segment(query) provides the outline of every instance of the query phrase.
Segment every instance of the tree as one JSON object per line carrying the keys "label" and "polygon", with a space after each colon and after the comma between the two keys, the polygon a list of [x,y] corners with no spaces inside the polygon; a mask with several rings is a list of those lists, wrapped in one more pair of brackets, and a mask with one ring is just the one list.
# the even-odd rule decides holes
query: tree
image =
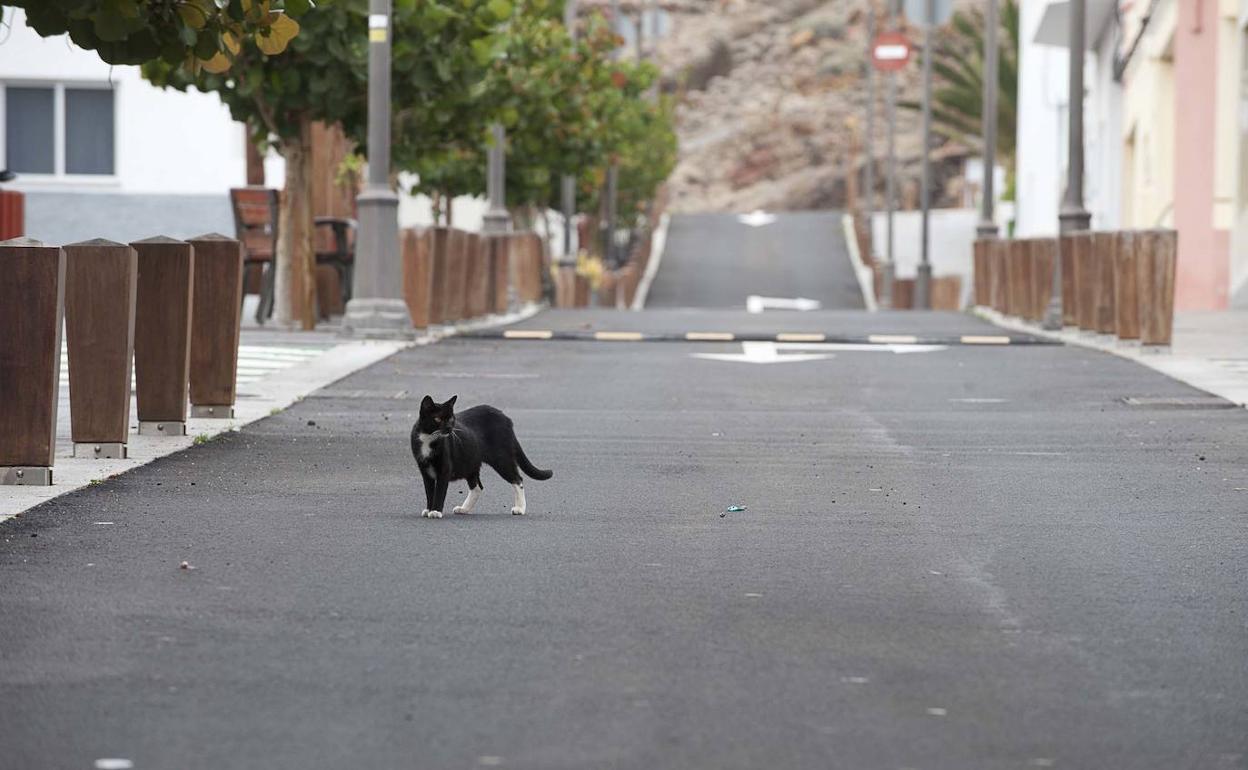
{"label": "tree", "polygon": [[507,128],[506,196],[509,206],[518,214],[549,207],[559,200],[559,180],[567,173],[578,178],[578,199],[584,210],[596,210],[607,166],[619,164],[622,224],[631,226],[640,203],[649,199],[675,163],[675,137],[667,102],[650,102],[646,95],[658,76],[652,65],[610,59],[620,41],[600,16],[590,17],[582,36],[573,44],[562,24],[558,5],[548,0],[529,0],[519,6],[507,27],[501,55],[493,60],[489,79],[479,97],[478,122],[457,141],[415,156],[405,168],[420,176],[415,191],[447,196],[483,194],[486,172],[487,124],[497,119]]}
{"label": "tree", "polygon": [[207,67],[216,71],[228,69],[243,42],[249,41],[268,54],[280,53],[298,33],[299,25],[292,17],[302,16],[312,4],[311,0],[6,0],[3,4],[24,8],[28,25],[43,37],[67,34],[78,47],[96,51],[103,61],[117,65],[140,64],[159,59],[173,66],[186,64],[191,68]]}
{"label": "tree", "polygon": [[[932,106],[933,129],[941,135],[970,149],[978,149],[982,144],[983,87],[985,42],[984,37],[985,19],[981,9],[961,10],[954,14],[949,27],[938,34],[933,61],[933,72],[941,84],[933,90]],[[997,136],[998,157],[1012,180],[1016,156],[1019,30],[1019,13],[1017,0],[1003,0],[1000,9]],[[906,101],[901,106],[915,110],[920,109],[918,102]]]}
{"label": "tree", "polygon": [[[296,268],[300,272],[303,295],[301,323],[305,329],[315,324],[315,292],[310,201],[311,165],[310,131],[313,121],[337,122],[362,153],[367,153],[367,0],[336,0],[304,16],[303,29],[282,54],[267,57],[254,41],[245,41],[235,56],[235,65],[229,73],[191,72],[161,63],[148,64],[143,72],[153,83],[182,90],[189,88],[216,93],[235,118],[255,128],[257,141],[271,143],[286,160],[286,176],[278,242],[275,316],[280,324],[292,321],[291,291]],[[512,10],[508,0],[459,0],[450,4],[433,0],[398,0],[394,7],[392,62],[395,136],[412,131],[405,148],[426,146],[453,134],[471,100],[473,75],[483,70],[494,51],[494,31]]]}

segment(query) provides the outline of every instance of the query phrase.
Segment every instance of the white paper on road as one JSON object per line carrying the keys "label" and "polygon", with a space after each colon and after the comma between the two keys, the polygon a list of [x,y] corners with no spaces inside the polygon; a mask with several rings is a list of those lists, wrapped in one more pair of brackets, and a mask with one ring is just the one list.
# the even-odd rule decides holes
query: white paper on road
{"label": "white paper on road", "polygon": [[769,225],[776,221],[776,216],[765,212],[761,210],[756,210],[747,214],[738,215],[737,219],[741,223],[751,227],[759,227]]}
{"label": "white paper on road", "polygon": [[758,314],[768,309],[779,310],[808,311],[818,310],[822,307],[819,301],[807,298],[791,298],[771,297],[755,295],[748,295],[746,301],[746,308],[749,313]]}
{"label": "white paper on road", "polygon": [[946,350],[946,345],[895,343],[884,344],[868,343],[791,343],[763,341],[743,341],[741,353],[693,353],[691,357],[707,360],[762,364],[806,362],[833,358],[836,352],[886,352],[896,354],[923,353]]}

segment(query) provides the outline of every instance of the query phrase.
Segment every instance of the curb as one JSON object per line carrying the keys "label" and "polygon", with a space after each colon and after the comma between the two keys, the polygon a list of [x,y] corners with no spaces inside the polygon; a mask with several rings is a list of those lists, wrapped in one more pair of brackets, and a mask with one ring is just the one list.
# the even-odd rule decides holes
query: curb
{"label": "curb", "polygon": [[852,216],[847,213],[842,215],[842,221],[843,233],[852,265],[859,284],[865,306],[868,311],[873,312],[878,311],[878,304],[873,292],[874,274],[872,269],[866,265],[861,256]]}
{"label": "curb", "polygon": [[654,233],[651,248],[651,254],[646,270],[639,283],[630,310],[637,311],[644,309],[650,288],[656,276],[665,251],[666,238],[670,220],[670,214],[665,212],[661,215],[659,224]]}

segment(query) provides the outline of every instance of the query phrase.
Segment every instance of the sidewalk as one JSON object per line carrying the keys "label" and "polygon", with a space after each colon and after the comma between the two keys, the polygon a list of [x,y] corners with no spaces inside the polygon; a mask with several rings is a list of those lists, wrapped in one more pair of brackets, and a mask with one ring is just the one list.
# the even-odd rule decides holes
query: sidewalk
{"label": "sidewalk", "polygon": [[506,315],[491,315],[468,321],[432,327],[412,341],[343,340],[336,322],[325,323],[310,332],[278,329],[255,324],[253,297],[244,303],[237,378],[238,390],[234,419],[188,419],[186,437],[138,436],[135,400],[131,398],[131,427],[126,460],[81,459],[72,457],[67,351],[62,341],[59,402],[56,422],[57,444],[52,486],[0,486],[0,522],[53,498],[112,477],[282,411],[309,394],[380,361],[407,347],[427,344],[463,332],[511,324],[529,318],[545,306],[531,302]]}
{"label": "sidewalk", "polygon": [[1103,351],[1132,360],[1187,384],[1242,406],[1248,406],[1248,310],[1196,311],[1176,313],[1172,346],[1168,349],[1142,347],[1138,344],[1119,341],[1110,336],[1074,330],[1047,332],[1038,329],[1035,325],[1004,316],[994,310],[980,309],[975,313],[1004,328],[1045,336],[1071,344]]}
{"label": "sidewalk", "polygon": [[290,406],[306,395],[416,343],[380,341],[344,341],[332,330],[309,332],[287,331],[246,326],[241,332],[237,381],[238,393],[234,419],[188,419],[186,437],[138,436],[135,400],[131,399],[131,429],[126,460],[101,460],[72,457],[71,425],[66,348],[62,347],[59,403],[56,423],[57,444],[52,486],[0,486],[0,522],[47,500],[132,469],[263,418]]}

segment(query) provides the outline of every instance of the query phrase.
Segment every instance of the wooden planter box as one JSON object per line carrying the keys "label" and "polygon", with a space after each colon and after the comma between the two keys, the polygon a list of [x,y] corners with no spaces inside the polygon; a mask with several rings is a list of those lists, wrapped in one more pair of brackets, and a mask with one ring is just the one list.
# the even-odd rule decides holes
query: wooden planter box
{"label": "wooden planter box", "polygon": [[490,312],[490,269],[488,248],[486,238],[475,233],[468,234],[466,258],[466,273],[464,299],[464,307],[467,318],[481,318]]}
{"label": "wooden planter box", "polygon": [[401,237],[401,257],[403,266],[404,286],[404,296],[414,328],[424,329],[430,325],[432,296],[432,232],[428,230],[405,229]]}
{"label": "wooden planter box", "polygon": [[66,246],[65,332],[68,356],[71,430],[74,457],[101,459],[127,457],[131,394],[131,379],[135,325],[138,261],[135,249],[125,244],[98,239]]}
{"label": "wooden planter box", "polygon": [[1114,233],[1093,233],[1091,237],[1092,261],[1092,269],[1095,273],[1095,330],[1102,334],[1114,334],[1116,330],[1115,285],[1114,287],[1116,238]]}
{"label": "wooden planter box", "polygon": [[194,255],[193,266],[193,290],[189,388],[192,416],[203,418],[233,418],[237,394],[236,385],[241,324],[242,278],[243,255],[240,241],[217,234],[209,234],[190,240]]}
{"label": "wooden planter box", "polygon": [[62,248],[46,246],[32,239],[18,238],[0,243],[0,329],[6,330],[0,336],[0,484],[19,485],[51,485],[54,459],[60,368],[61,335],[66,281],[66,259]]}
{"label": "wooden planter box", "polygon": [[1178,233],[1173,230],[1149,230],[1137,234],[1136,238],[1142,242],[1137,247],[1137,269],[1141,331],[1141,343],[1148,345],[1170,345],[1172,341],[1177,245]]}
{"label": "wooden planter box", "polygon": [[1139,340],[1141,336],[1139,278],[1139,254],[1137,248],[1138,241],[1134,232],[1122,231],[1115,234],[1113,253],[1114,281],[1115,331],[1120,340]]}
{"label": "wooden planter box", "polygon": [[194,251],[189,243],[165,237],[154,237],[130,244],[138,254],[138,283],[134,350],[136,395],[140,434],[172,436],[186,435],[194,266]]}

